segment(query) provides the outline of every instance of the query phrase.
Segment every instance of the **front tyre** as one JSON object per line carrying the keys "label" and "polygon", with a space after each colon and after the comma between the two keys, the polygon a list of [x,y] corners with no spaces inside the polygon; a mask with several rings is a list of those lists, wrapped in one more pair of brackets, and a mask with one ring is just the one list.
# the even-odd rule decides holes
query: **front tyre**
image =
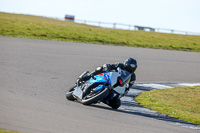
{"label": "front tyre", "polygon": [[107,97],[109,95],[110,91],[108,88],[104,88],[103,90],[94,94],[89,94],[85,96],[82,100],[82,104],[87,105],[89,105],[93,103],[97,103],[98,101],[103,99]]}
{"label": "front tyre", "polygon": [[72,87],[66,91],[66,99],[71,100],[69,101],[73,101],[76,100],[72,94],[74,92],[74,88],[77,86],[74,86]]}

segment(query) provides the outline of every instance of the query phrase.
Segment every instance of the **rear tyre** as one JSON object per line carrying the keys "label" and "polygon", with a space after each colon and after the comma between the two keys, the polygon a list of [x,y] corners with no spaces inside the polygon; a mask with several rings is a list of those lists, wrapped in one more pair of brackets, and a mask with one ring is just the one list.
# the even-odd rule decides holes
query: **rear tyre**
{"label": "rear tyre", "polygon": [[107,97],[109,95],[110,91],[108,88],[104,88],[103,90],[94,94],[93,95],[89,94],[84,97],[82,101],[82,104],[87,105],[89,105],[93,103],[97,103],[98,101],[103,99]]}
{"label": "rear tyre", "polygon": [[77,86],[74,86],[72,87],[66,91],[66,99],[71,100],[69,101],[73,101],[76,100],[72,94],[74,90],[74,88]]}
{"label": "rear tyre", "polygon": [[121,105],[121,100],[116,97],[114,97],[109,103],[108,105],[114,109],[118,109]]}

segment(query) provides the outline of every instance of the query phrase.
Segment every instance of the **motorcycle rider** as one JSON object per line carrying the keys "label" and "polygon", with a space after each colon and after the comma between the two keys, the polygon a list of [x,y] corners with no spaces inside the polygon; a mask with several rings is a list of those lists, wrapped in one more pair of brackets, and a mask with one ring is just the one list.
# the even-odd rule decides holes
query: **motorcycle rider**
{"label": "motorcycle rider", "polygon": [[[103,66],[99,67],[97,67],[97,69],[89,74],[90,75],[85,75],[77,80],[82,81],[86,81],[90,79],[90,78],[95,76],[96,75],[106,72],[117,71],[118,68],[122,68],[121,69],[126,71],[130,73],[128,78],[126,76],[126,80],[127,79],[131,79],[127,81],[129,81],[129,82],[126,87],[126,93],[124,94],[128,93],[129,89],[134,83],[136,79],[136,77],[135,73],[134,73],[137,67],[137,62],[134,58],[128,57],[130,58],[126,59],[124,63],[108,64],[104,64]],[[120,98],[119,95],[113,93],[113,94],[109,96],[111,97],[106,100],[108,101],[103,101],[113,108],[118,108],[121,104]],[[123,77],[122,75],[121,77]],[[122,82],[121,84],[123,84]]]}

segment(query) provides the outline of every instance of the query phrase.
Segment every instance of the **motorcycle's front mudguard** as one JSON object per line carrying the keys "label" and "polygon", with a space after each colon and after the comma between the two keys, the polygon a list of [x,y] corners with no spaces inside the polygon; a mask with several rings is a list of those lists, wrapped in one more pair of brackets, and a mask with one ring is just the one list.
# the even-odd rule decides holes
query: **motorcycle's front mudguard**
{"label": "motorcycle's front mudguard", "polygon": [[77,86],[74,86],[72,87],[66,91],[66,99],[70,100],[71,101],[75,101],[76,99],[73,95],[72,93],[74,92],[74,88]]}

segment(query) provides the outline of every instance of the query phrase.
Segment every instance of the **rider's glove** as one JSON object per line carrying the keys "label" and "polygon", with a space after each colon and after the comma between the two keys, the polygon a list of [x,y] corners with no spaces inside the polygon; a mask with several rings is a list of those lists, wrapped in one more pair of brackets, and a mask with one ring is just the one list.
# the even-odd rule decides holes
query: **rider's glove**
{"label": "rider's glove", "polygon": [[90,78],[91,76],[94,80],[95,79],[94,75],[95,76],[92,72],[92,74],[90,74]]}
{"label": "rider's glove", "polygon": [[111,65],[109,64],[104,64],[103,67],[103,71],[110,71],[111,69]]}

